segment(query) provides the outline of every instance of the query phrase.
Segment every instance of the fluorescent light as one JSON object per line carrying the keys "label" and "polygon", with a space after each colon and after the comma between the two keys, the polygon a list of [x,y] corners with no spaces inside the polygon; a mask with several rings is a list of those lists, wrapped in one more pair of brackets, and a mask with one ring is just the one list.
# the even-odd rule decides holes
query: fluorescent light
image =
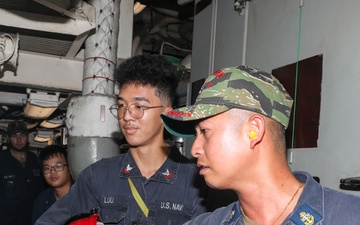
{"label": "fluorescent light", "polygon": [[39,126],[46,128],[52,129],[53,128],[57,128],[63,125],[63,122],[62,121],[58,122],[49,120],[45,120],[39,124],[41,125]]}
{"label": "fluorescent light", "polygon": [[48,142],[52,141],[53,135],[54,137],[54,132],[50,130],[38,130],[34,139],[34,141],[41,142]]}
{"label": "fluorescent light", "polygon": [[57,108],[58,107],[43,107],[35,105],[34,105],[30,102],[28,102],[25,107],[24,112],[24,116],[34,119],[45,119],[49,117]]}
{"label": "fluorescent light", "polygon": [[30,129],[34,128],[35,127],[40,123],[38,122],[26,122],[27,128]]}
{"label": "fluorescent light", "polygon": [[27,89],[29,96],[24,109],[24,116],[34,119],[45,119],[49,117],[57,108],[59,105],[59,92],[53,93],[55,94],[50,94],[46,92],[36,91],[32,91],[31,89]]}
{"label": "fluorescent light", "polygon": [[139,2],[136,2],[134,5],[134,15],[136,15],[140,13],[146,6],[147,5],[143,5]]}
{"label": "fluorescent light", "polygon": [[52,128],[57,128],[63,125],[65,120],[65,115],[59,115],[59,116],[51,118],[49,118],[40,123],[40,126],[45,128],[54,129]]}
{"label": "fluorescent light", "polygon": [[49,142],[51,139],[52,138],[44,137],[35,136],[34,141],[39,142]]}

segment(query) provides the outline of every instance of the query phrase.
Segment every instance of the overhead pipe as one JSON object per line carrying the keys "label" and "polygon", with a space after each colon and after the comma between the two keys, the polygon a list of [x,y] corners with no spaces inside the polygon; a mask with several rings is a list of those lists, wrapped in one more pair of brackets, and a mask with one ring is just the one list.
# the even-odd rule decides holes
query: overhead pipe
{"label": "overhead pipe", "polygon": [[242,61],[242,65],[245,65],[246,63],[246,59],[247,43],[248,27],[249,10],[249,3],[248,1],[244,4],[246,4],[245,9],[244,27],[243,40],[243,44]]}
{"label": "overhead pipe", "polygon": [[87,2],[94,6],[96,14],[96,29],[94,33],[89,36],[85,42],[82,95],[72,98],[67,109],[66,122],[69,136],[67,141],[68,145],[68,159],[73,178],[76,179],[81,171],[89,165],[103,158],[110,157],[119,154],[118,139],[122,137],[117,121],[111,114],[108,108],[116,102],[114,91],[115,84],[114,80],[117,58],[117,42],[119,30],[120,4],[120,0],[91,0]]}

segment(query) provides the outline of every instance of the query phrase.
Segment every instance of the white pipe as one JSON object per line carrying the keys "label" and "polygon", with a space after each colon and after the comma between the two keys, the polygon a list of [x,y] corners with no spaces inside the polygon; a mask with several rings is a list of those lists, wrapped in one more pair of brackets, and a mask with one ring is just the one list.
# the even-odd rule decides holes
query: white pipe
{"label": "white pipe", "polygon": [[215,49],[216,36],[217,24],[217,16],[218,0],[214,0],[216,1],[213,1],[212,10],[212,15],[213,15],[211,23],[213,26],[211,30],[210,50],[209,67],[209,74],[213,72],[211,71],[214,71],[214,67]]}
{"label": "white pipe", "polygon": [[94,93],[107,94],[114,94],[114,72],[116,68],[117,54],[117,41],[119,29],[120,4],[120,0],[113,1],[111,0],[92,0],[88,3],[95,7],[96,13],[96,31],[93,35],[89,36],[85,42],[83,84],[83,95]]}
{"label": "white pipe", "polygon": [[245,12],[244,17],[244,26],[243,43],[243,48],[242,61],[242,65],[245,65],[246,61],[247,42],[248,25],[249,8],[249,2],[246,2]]}

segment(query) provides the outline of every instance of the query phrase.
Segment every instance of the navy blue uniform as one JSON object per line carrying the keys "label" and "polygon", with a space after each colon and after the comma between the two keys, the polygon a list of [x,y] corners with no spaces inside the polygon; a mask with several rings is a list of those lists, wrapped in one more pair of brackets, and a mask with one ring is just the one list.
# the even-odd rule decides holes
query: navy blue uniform
{"label": "navy blue uniform", "polygon": [[32,224],[34,224],[37,219],[46,211],[52,206],[52,204],[56,202],[55,193],[54,189],[51,187],[49,187],[37,196],[34,203],[32,215]]}
{"label": "navy blue uniform", "polygon": [[44,188],[44,182],[41,171],[40,163],[36,155],[31,152],[27,152],[26,164],[24,168],[18,160],[17,160],[11,155],[10,150],[2,150],[0,153],[0,225],[7,225],[11,224],[22,225],[31,225],[31,216],[34,199]]}
{"label": "navy blue uniform", "polygon": [[[294,174],[297,179],[304,184],[304,189],[292,213],[291,212],[282,223],[282,225],[304,225],[308,224],[315,225],[355,225],[360,224],[360,197],[334,190],[325,187],[316,182],[311,175],[305,172],[297,171]],[[220,208],[211,213],[206,213],[186,223],[186,225],[207,225],[211,224],[222,225],[244,225],[244,219],[239,201],[237,201],[225,207]]]}
{"label": "navy blue uniform", "polygon": [[[98,209],[101,221],[105,224],[135,224],[139,225],[144,224],[172,225],[177,224],[181,224],[195,216],[200,214],[206,211],[203,200],[201,190],[205,189],[206,185],[198,174],[198,168],[179,152],[176,148],[172,148],[171,152],[167,159],[157,172],[150,178],[148,179],[141,175],[130,152],[106,159],[103,159],[86,168],[80,175],[68,194],[59,200],[47,211],[42,215],[36,223],[36,225],[62,225],[71,217],[80,213],[87,213],[93,208]],[[147,218],[145,217],[131,193],[127,177],[130,177],[143,200],[149,209],[149,214]]]}

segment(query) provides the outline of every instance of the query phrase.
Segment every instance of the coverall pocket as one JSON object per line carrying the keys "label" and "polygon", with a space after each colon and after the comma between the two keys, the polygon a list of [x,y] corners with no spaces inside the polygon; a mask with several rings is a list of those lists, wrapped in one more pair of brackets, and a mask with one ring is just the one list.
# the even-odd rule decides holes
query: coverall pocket
{"label": "coverall pocket", "polygon": [[[101,222],[106,223],[119,223],[122,219],[125,223],[124,218],[126,217],[127,211],[127,207],[123,206],[105,206],[107,207],[102,207],[99,211],[99,215]],[[124,223],[120,223],[123,224],[125,224]]]}
{"label": "coverall pocket", "polygon": [[[182,224],[191,219],[192,215],[193,208],[190,204],[171,202],[173,201],[159,201],[161,202],[157,202],[156,201],[155,208],[149,210],[154,212],[149,213],[149,218],[151,216],[150,215],[154,215],[154,218],[150,218],[154,221],[155,224],[162,224],[173,225]],[[156,206],[160,206],[161,207],[157,207]],[[156,209],[155,211],[153,210]]]}

